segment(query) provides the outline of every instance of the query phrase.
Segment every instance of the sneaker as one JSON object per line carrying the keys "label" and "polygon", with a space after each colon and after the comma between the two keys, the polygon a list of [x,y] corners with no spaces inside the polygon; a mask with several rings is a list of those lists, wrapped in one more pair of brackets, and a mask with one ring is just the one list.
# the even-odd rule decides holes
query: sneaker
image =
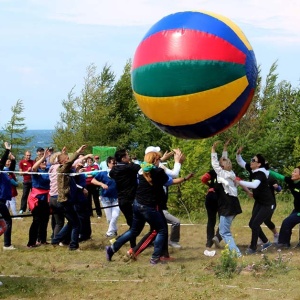
{"label": "sneaker", "polygon": [[257,251],[250,248],[247,248],[246,252],[245,250],[245,255],[252,255],[257,253]]}
{"label": "sneaker", "polygon": [[40,246],[40,244],[37,244],[33,245],[27,245],[27,248],[36,248]]}
{"label": "sneaker", "polygon": [[220,249],[221,247],[220,242],[217,236],[214,236],[212,239],[212,240],[215,245],[215,247]]}
{"label": "sneaker", "polygon": [[262,246],[263,245],[263,241],[259,238],[258,237],[257,245]]}
{"label": "sneaker", "polygon": [[278,242],[279,234],[277,233],[275,234],[274,235],[274,241],[273,239],[274,244],[277,244]]}
{"label": "sneaker", "polygon": [[150,260],[150,264],[153,265],[155,265],[159,263],[160,262],[160,258],[151,258]]}
{"label": "sneaker", "polygon": [[181,248],[181,245],[177,242],[169,241],[169,246],[174,247],[172,248],[177,248],[177,249]]}
{"label": "sneaker", "polygon": [[261,251],[265,251],[266,250],[273,245],[272,244],[272,243],[268,241],[268,242],[263,244],[262,247]]}
{"label": "sneaker", "polygon": [[12,245],[8,246],[3,246],[3,250],[16,250],[16,248]]}
{"label": "sneaker", "polygon": [[113,237],[117,236],[117,232],[113,232],[109,233],[106,233],[106,237]]}
{"label": "sneaker", "polygon": [[107,261],[111,261],[111,259],[114,254],[114,252],[111,246],[107,246],[105,247],[106,251],[106,257]]}
{"label": "sneaker", "polygon": [[125,254],[123,261],[124,259],[124,262],[129,262],[127,261],[134,260],[132,261],[136,260],[136,257],[132,248],[131,248],[126,252],[126,256]]}
{"label": "sneaker", "polygon": [[19,214],[23,214],[23,210],[21,210],[20,209]]}

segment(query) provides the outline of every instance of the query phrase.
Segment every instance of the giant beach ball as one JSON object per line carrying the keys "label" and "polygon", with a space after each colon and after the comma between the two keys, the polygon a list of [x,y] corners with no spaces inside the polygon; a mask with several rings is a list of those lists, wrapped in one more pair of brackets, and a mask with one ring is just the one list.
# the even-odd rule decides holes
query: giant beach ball
{"label": "giant beach ball", "polygon": [[151,27],[138,46],[135,52],[132,64],[132,87],[135,98],[142,112],[160,129],[176,137],[188,139],[198,139],[210,137],[227,129],[238,121],[245,113],[250,104],[254,94],[258,72],[254,52],[246,37],[238,26],[227,18],[210,12],[192,11],[174,13],[166,16]]}

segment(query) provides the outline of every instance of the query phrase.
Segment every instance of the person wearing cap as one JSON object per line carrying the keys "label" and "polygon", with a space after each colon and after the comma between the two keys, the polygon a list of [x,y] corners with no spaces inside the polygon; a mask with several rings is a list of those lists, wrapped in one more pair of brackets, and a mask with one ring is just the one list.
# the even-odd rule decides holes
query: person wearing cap
{"label": "person wearing cap", "polygon": [[[32,188],[32,180],[31,176],[28,172],[32,171],[32,166],[34,165],[34,161],[31,158],[31,152],[27,150],[25,153],[24,157],[19,163],[19,169],[23,178],[23,188],[22,195],[20,203],[20,209],[19,214],[22,214],[26,212],[27,206],[28,197],[30,192]],[[23,174],[21,173],[24,172]]]}
{"label": "person wearing cap", "polygon": [[[181,248],[181,245],[179,244],[180,234],[180,220],[174,216],[169,213],[167,207],[168,194],[167,192],[168,190],[166,186],[164,186],[164,195],[161,199],[160,204],[160,211],[162,211],[166,223],[171,225],[171,229],[170,240],[164,245],[163,254],[160,260],[171,260],[168,250],[168,245],[175,248]],[[175,149],[171,152],[166,151],[159,163],[159,167],[163,169],[168,176],[174,179],[174,178],[178,177],[181,165],[185,158],[179,149]],[[150,228],[149,232],[144,236],[134,248],[130,248],[127,254],[130,258],[135,258],[141,253],[153,242],[156,237],[157,233],[153,228]],[[172,156],[174,155],[175,162],[172,170],[169,169],[161,163],[166,160]],[[145,155],[151,152],[157,153],[161,155],[160,151],[160,147],[148,146],[145,151]]]}
{"label": "person wearing cap", "polygon": [[36,151],[36,158],[38,159],[43,156],[45,151],[44,148],[40,147],[38,147]]}
{"label": "person wearing cap", "polygon": [[164,216],[159,208],[161,199],[165,197],[165,193],[163,187],[173,184],[178,184],[190,179],[194,175],[190,174],[184,178],[173,179],[165,173],[163,169],[159,167],[161,155],[156,152],[148,152],[145,156],[139,172],[137,189],[133,206],[133,222],[131,228],[117,239],[112,245],[106,247],[106,257],[108,261],[111,261],[113,255],[129,240],[139,235],[144,227],[145,223],[149,223],[151,228],[157,232],[154,244],[154,250],[150,262],[152,264],[158,264],[161,260],[164,248],[167,241],[167,224]]}

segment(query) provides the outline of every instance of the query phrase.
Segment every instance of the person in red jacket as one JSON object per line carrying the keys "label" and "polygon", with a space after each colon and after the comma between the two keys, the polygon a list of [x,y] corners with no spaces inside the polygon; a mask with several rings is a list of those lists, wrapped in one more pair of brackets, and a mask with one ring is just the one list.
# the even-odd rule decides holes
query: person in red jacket
{"label": "person in red jacket", "polygon": [[24,157],[19,163],[19,170],[22,172],[27,172],[23,174],[21,174],[23,177],[23,193],[22,195],[20,209],[19,214],[24,214],[22,213],[26,212],[27,206],[28,197],[30,192],[32,188],[32,179],[31,175],[27,173],[31,171],[34,164],[34,162],[31,158],[31,153],[30,151],[26,151]]}
{"label": "person in red jacket", "polygon": [[[87,175],[86,180],[86,188],[88,192],[88,202],[90,203],[91,215],[92,216],[93,215],[92,206],[92,200],[93,200],[98,218],[102,218],[102,213],[100,204],[99,195],[99,187],[91,183],[93,176],[91,175]],[[85,167],[85,171],[88,172],[94,171],[99,169],[98,165],[95,165],[92,157],[88,157],[86,160],[87,166]]]}

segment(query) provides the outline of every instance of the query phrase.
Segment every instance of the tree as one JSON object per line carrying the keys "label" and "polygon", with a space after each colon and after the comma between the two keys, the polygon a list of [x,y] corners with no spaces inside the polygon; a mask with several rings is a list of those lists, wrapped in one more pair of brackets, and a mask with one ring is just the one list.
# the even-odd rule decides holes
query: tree
{"label": "tree", "polygon": [[11,110],[12,114],[11,118],[8,122],[3,128],[4,132],[3,136],[4,140],[8,142],[12,145],[12,149],[11,151],[16,155],[20,154],[18,153],[23,153],[25,149],[25,147],[32,139],[33,138],[29,136],[25,136],[25,135],[27,128],[24,121],[25,121],[25,117],[21,116],[24,110],[23,101],[19,99],[18,99],[15,105],[11,107]]}

